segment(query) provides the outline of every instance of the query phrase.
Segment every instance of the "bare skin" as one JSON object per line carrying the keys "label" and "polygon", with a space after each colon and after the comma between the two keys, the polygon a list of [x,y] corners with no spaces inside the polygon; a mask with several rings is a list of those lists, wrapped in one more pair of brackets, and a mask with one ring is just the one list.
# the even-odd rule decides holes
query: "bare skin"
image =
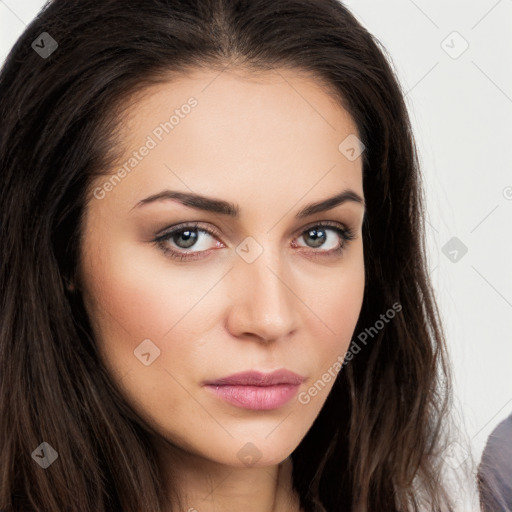
{"label": "bare skin", "polygon": [[[363,198],[362,158],[349,159],[338,147],[348,136],[358,134],[354,122],[315,79],[285,69],[258,75],[229,71],[200,71],[147,89],[127,110],[121,137],[126,154],[119,167],[137,150],[141,159],[115,186],[104,186],[109,177],[99,177],[87,207],[79,276],[79,282],[104,362],[131,405],[161,437],[155,437],[167,482],[181,490],[187,510],[201,512],[240,510],[247,512],[301,511],[297,496],[292,489],[291,455],[316,419],[335,380],[327,376],[349,347],[362,304],[365,283],[362,232],[364,204],[351,200],[299,219],[295,214],[307,206],[348,190]],[[204,386],[202,382],[249,370],[269,372],[283,367],[305,377],[291,401],[270,410],[254,410],[228,403]],[[171,199],[140,204],[142,200],[167,189],[236,203],[240,210],[238,218],[200,210]],[[158,245],[153,241],[177,224],[198,222],[195,241],[185,246],[187,228]],[[156,128],[192,96],[198,103],[191,109],[183,108],[173,131],[161,134]],[[354,239],[346,242],[335,227],[351,229]],[[184,260],[174,259],[163,248],[194,256]],[[138,151],[150,136],[156,144],[147,151]],[[317,238],[312,230],[323,220],[334,225],[317,227]],[[324,385],[310,390],[319,379]]]}

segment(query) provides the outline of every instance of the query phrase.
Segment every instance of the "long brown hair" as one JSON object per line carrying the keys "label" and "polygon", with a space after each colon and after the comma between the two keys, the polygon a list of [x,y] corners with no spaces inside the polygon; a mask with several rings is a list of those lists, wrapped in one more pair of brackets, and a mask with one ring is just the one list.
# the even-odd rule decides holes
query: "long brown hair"
{"label": "long brown hair", "polygon": [[[330,88],[356,123],[363,146],[363,184],[367,211],[363,231],[366,290],[355,333],[371,328],[394,303],[402,305],[399,313],[381,329],[374,329],[367,345],[342,369],[319,416],[293,454],[293,484],[306,511],[417,511],[425,499],[430,511],[449,510],[448,497],[440,476],[445,419],[450,404],[451,384],[442,325],[429,279],[424,242],[424,203],[419,162],[402,91],[384,48],[338,0],[55,0],[47,4],[14,45],[0,73],[0,238],[2,242],[0,276],[0,408],[0,485],[0,507],[8,511],[163,512],[166,502],[147,426],[125,402],[101,362],[79,291],[70,295],[65,286],[76,270],[86,195],[92,177],[109,169],[121,152],[116,136],[119,116],[136,91],[192,68],[225,69],[228,65],[256,71],[285,67],[309,72]],[[43,471],[33,456],[45,441],[58,453],[58,459]]]}

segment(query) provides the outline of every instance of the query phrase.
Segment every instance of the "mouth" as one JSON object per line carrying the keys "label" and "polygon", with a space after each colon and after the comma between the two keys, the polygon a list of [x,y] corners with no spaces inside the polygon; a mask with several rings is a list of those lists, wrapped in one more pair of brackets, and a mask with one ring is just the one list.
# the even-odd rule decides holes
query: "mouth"
{"label": "mouth", "polygon": [[219,398],[238,407],[253,410],[270,410],[280,408],[290,401],[297,392],[305,378],[293,372],[286,370],[279,370],[271,373],[263,373],[255,371],[244,372],[211,381],[204,381],[203,386]]}

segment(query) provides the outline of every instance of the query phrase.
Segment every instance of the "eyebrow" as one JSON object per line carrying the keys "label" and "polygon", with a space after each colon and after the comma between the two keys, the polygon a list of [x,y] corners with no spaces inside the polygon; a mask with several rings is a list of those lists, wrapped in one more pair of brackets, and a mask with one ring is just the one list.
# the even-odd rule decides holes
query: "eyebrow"
{"label": "eyebrow", "polygon": [[[192,193],[187,193],[178,191],[164,190],[139,201],[130,211],[134,209],[151,203],[172,200],[178,201],[184,205],[196,209],[228,216],[234,218],[239,218],[240,214],[240,209],[238,205],[224,200],[207,197]],[[340,193],[334,196],[318,202],[312,203],[304,207],[296,214],[296,218],[301,219],[322,212],[332,209],[344,203],[353,202],[360,204],[366,209],[364,199],[354,191],[349,189],[345,189]]]}

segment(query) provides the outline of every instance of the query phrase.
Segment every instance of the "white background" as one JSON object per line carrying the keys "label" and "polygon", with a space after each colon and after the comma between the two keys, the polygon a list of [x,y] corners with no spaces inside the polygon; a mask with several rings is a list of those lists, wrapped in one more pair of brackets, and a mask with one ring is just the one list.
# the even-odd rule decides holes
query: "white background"
{"label": "white background", "polygon": [[[495,426],[512,412],[512,80],[512,0],[449,1],[417,0],[352,0],[345,3],[361,22],[387,49],[405,93],[422,164],[427,196],[427,224],[431,274],[443,317],[454,368],[456,404],[476,461],[480,459],[487,437]],[[2,63],[13,44],[44,3],[40,0],[0,0],[0,59]],[[457,237],[469,250],[454,263],[441,250],[452,237]]]}

